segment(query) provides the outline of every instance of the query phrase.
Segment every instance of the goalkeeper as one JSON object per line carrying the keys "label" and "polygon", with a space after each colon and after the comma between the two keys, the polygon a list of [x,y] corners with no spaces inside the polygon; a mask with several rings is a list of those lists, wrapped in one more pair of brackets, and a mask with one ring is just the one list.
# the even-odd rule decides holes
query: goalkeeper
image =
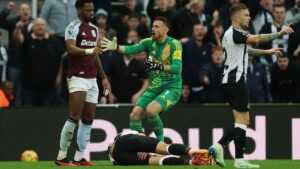
{"label": "goalkeeper", "polygon": [[[207,149],[192,149],[182,144],[167,144],[160,141],[154,138],[145,136],[140,134],[136,131],[124,131],[117,136],[114,140],[114,142],[110,144],[108,148],[109,156],[110,160],[116,165],[214,165],[215,161],[212,155],[208,151]],[[174,156],[168,156],[172,154]]]}
{"label": "goalkeeper", "polygon": [[158,140],[164,141],[163,126],[159,113],[167,110],[174,106],[178,101],[181,95],[182,81],[181,70],[182,72],[182,45],[179,41],[168,36],[167,34],[169,30],[169,22],[163,17],[158,17],[153,21],[152,32],[152,37],[144,39],[138,44],[127,46],[118,45],[115,37],[112,41],[105,39],[101,40],[103,51],[111,50],[115,50],[121,53],[128,55],[136,54],[145,51],[149,54],[144,64],[146,71],[150,71],[150,84],[148,88],[136,103],[130,115],[130,129],[140,132],[143,132],[142,121],[143,117],[146,116]]}

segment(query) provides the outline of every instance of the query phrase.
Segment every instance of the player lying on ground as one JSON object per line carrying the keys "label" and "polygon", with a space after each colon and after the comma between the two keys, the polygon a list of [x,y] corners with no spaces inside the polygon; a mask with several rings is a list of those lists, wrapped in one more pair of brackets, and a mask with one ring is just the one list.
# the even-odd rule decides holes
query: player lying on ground
{"label": "player lying on ground", "polygon": [[[213,158],[206,149],[192,149],[182,144],[167,144],[156,139],[151,137],[145,136],[140,134],[136,131],[131,130],[129,131],[120,133],[110,145],[108,149],[109,153],[109,157],[112,162],[116,165],[214,165],[215,163]],[[177,155],[175,156],[168,156],[170,155]],[[149,154],[154,153],[156,154]]]}

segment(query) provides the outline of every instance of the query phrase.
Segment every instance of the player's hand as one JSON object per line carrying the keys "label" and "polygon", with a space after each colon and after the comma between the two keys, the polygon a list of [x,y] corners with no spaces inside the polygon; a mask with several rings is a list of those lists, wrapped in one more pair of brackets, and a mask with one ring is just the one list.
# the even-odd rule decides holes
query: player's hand
{"label": "player's hand", "polygon": [[13,10],[16,6],[15,2],[11,1],[7,4],[7,7],[5,7],[9,10]]}
{"label": "player's hand", "polygon": [[158,63],[154,61],[151,61],[147,59],[144,63],[145,70],[146,72],[154,70],[163,70],[164,67],[163,64]]}
{"label": "player's hand", "polygon": [[18,21],[16,24],[16,28],[19,28],[20,29],[24,27],[24,23],[22,21]]}
{"label": "player's hand", "polygon": [[104,52],[105,51],[109,51],[107,50],[113,51],[117,50],[118,46],[117,42],[117,38],[115,36],[112,41],[108,40],[107,38],[103,38],[101,41],[101,46]]}
{"label": "player's hand", "polygon": [[102,49],[98,47],[95,47],[93,53],[93,55],[99,56],[97,55],[102,54]]}
{"label": "player's hand", "polygon": [[147,152],[138,152],[137,155],[140,160],[145,160],[147,158],[148,154]]}
{"label": "player's hand", "polygon": [[267,53],[271,55],[274,54],[277,56],[282,56],[283,54],[283,48],[275,48],[267,50]]}
{"label": "player's hand", "polygon": [[106,78],[102,80],[103,89],[103,93],[106,97],[111,91],[111,86],[108,80],[108,78],[107,80]]}
{"label": "player's hand", "polygon": [[282,29],[279,33],[280,36],[292,34],[290,33],[294,33],[294,31],[291,27],[291,25],[294,23],[289,23],[287,26]]}

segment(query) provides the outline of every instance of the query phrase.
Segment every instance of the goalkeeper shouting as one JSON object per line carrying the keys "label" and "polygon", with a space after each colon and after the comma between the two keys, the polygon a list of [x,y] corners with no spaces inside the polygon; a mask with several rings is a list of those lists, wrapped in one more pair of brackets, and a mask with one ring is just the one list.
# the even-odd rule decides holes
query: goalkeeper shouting
{"label": "goalkeeper shouting", "polygon": [[138,44],[127,46],[118,45],[115,37],[112,41],[105,39],[101,40],[103,51],[111,50],[115,50],[121,53],[128,55],[136,54],[145,51],[148,53],[148,57],[144,64],[146,71],[150,71],[150,84],[148,88],[136,103],[130,115],[130,129],[140,132],[143,132],[142,121],[143,117],[147,118],[158,140],[164,141],[163,124],[159,114],[173,107],[178,101],[181,95],[182,81],[181,70],[182,72],[182,45],[179,41],[168,36],[167,34],[169,30],[169,22],[163,17],[158,17],[153,21],[152,32],[152,37],[144,39]]}

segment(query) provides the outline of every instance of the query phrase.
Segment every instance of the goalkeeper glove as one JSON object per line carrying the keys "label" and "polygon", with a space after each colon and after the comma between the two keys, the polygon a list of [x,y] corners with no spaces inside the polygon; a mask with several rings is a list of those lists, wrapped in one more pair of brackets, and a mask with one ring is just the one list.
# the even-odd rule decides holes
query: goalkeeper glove
{"label": "goalkeeper glove", "polygon": [[164,65],[153,61],[146,60],[144,64],[145,70],[146,72],[154,70],[161,70],[162,71],[164,67]]}
{"label": "goalkeeper glove", "polygon": [[101,46],[104,52],[105,51],[109,51],[107,50],[113,51],[118,50],[119,45],[117,43],[117,39],[115,36],[112,41],[108,40],[107,38],[103,38],[101,41]]}

